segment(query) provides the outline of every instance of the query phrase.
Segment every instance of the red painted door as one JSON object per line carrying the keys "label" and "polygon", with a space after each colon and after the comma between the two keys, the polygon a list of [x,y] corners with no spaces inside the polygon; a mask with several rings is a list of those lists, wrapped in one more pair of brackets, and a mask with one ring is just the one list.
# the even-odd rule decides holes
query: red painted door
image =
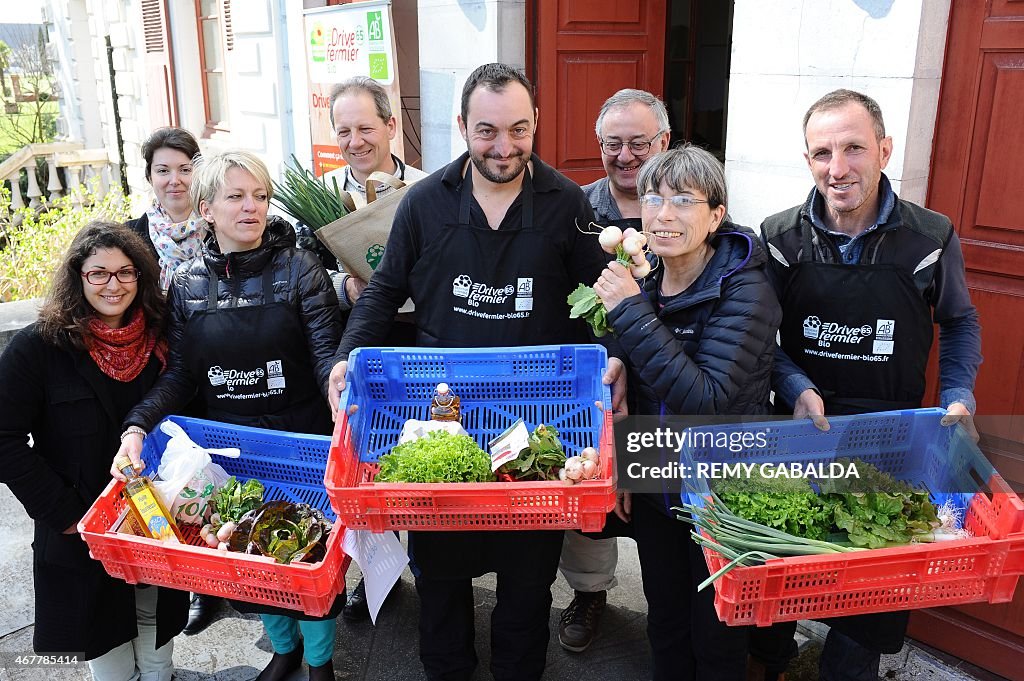
{"label": "red painted door", "polygon": [[579,183],[585,184],[604,176],[594,126],[601,103],[617,90],[628,87],[645,89],[661,97],[663,91],[666,25],[666,0],[533,0],[529,6],[531,47],[527,72],[535,83],[540,117],[535,150],[542,159]]}
{"label": "red painted door", "polygon": [[[969,289],[981,316],[984,360],[976,388],[983,448],[999,472],[1019,491],[1024,490],[1024,190],[1024,167],[1019,160],[1024,150],[1024,0],[953,0],[951,10],[929,186],[928,206],[952,218],[963,244]],[[1012,603],[917,611],[911,619],[911,636],[1008,678],[1024,680],[1024,586],[1019,586]]]}

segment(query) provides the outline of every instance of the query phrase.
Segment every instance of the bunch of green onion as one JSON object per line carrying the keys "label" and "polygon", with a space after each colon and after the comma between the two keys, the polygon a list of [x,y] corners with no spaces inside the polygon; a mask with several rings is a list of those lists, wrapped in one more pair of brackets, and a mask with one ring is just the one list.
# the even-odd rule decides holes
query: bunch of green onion
{"label": "bunch of green onion", "polygon": [[[712,490],[711,502],[701,506],[687,503],[673,509],[690,515],[678,515],[678,519],[695,525],[690,534],[699,545],[718,552],[730,561],[698,586],[698,592],[710,585],[736,567],[760,565],[773,558],[788,556],[798,556],[846,553],[867,550],[859,547],[845,546],[825,541],[802,538],[743,518],[731,512]],[[701,528],[708,536],[700,534]]]}
{"label": "bunch of green onion", "polygon": [[336,178],[332,178],[330,187],[322,178],[318,178],[310,171],[302,167],[296,157],[292,155],[292,166],[285,167],[283,182],[274,182],[274,203],[291,216],[315,231],[355,210],[355,206],[348,194],[339,188]]}

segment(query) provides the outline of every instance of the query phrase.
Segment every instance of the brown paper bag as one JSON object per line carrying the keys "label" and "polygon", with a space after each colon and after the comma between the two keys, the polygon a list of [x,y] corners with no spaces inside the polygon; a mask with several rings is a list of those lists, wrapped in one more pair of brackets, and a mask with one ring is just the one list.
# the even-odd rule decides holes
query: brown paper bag
{"label": "brown paper bag", "polygon": [[[357,206],[356,210],[317,230],[315,234],[338,259],[345,271],[368,282],[381,259],[397,208],[409,187],[401,181],[383,173],[372,173],[367,182],[367,203],[360,205],[362,197],[356,193],[350,194]],[[397,189],[377,199],[373,182],[384,182]]]}

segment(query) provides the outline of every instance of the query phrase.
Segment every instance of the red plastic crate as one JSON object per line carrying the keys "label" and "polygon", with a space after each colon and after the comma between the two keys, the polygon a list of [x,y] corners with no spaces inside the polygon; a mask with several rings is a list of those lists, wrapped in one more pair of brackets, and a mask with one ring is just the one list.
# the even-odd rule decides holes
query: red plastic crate
{"label": "red plastic crate", "polygon": [[[601,530],[615,503],[615,457],[611,410],[598,411],[593,405],[599,398],[610,404],[607,386],[601,386],[605,354],[600,346],[538,346],[517,348],[460,349],[359,348],[350,356],[349,399],[361,408],[350,418],[343,403],[333,437],[324,482],[337,518],[350,529],[451,531],[468,530]],[[444,380],[462,400],[463,424],[481,447],[522,415],[529,429],[541,422],[557,427],[567,452],[577,452],[585,446],[598,446],[601,458],[599,479],[574,484],[558,481],[499,483],[373,483],[379,454],[391,450],[406,418],[425,418],[433,388]]]}
{"label": "red plastic crate", "polygon": [[[1020,576],[1024,573],[1024,503],[992,468],[960,428],[937,427],[942,410],[913,410],[830,419],[833,440],[872,453],[861,458],[879,457],[876,466],[921,464],[926,470],[917,480],[931,479],[932,495],[941,498],[957,496],[950,480],[970,474],[981,483],[987,473],[987,491],[958,495],[968,500],[963,526],[974,535],[966,539],[823,556],[787,557],[769,560],[764,565],[735,568],[715,582],[715,609],[725,624],[767,626],[776,622],[833,617],[980,602],[998,603],[1011,601]],[[799,459],[794,450],[815,448],[813,438],[790,447],[786,431],[813,427],[807,422],[784,422],[770,424],[775,431],[770,447],[777,457]],[[712,575],[730,562],[719,553],[705,547],[704,554]],[[819,444],[817,456],[827,459],[835,454]],[[909,473],[896,478],[915,480]],[[807,438],[819,437],[808,429]],[[843,455],[856,456],[858,452],[846,451]],[[938,483],[946,475],[946,485]],[[841,431],[849,423],[847,434]]]}
{"label": "red plastic crate", "polygon": [[[313,617],[327,614],[338,595],[345,592],[345,575],[351,558],[342,551],[344,527],[338,522],[328,538],[325,559],[319,563],[281,564],[269,557],[222,551],[208,547],[199,535],[199,526],[188,525],[179,526],[187,544],[170,543],[111,531],[127,506],[121,494],[124,484],[112,480],[77,526],[92,555],[110,575],[133,584],[149,584],[305,612]],[[323,452],[329,442],[327,437],[292,434],[172,416],[200,446],[242,448],[241,459],[216,458],[231,473],[248,479],[255,470],[267,489],[267,500],[278,498],[309,502],[332,515],[322,488],[317,492],[306,484],[310,476],[322,466],[313,460],[318,449]],[[153,465],[153,441],[163,435],[155,431],[148,436],[143,459]],[[263,454],[246,456],[254,450]]]}

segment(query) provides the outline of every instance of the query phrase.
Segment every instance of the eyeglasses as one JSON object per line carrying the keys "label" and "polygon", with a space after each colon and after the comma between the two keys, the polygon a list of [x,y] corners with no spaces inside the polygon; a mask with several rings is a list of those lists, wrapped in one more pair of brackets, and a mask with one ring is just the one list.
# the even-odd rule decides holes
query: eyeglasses
{"label": "eyeglasses", "polygon": [[682,210],[701,204],[709,204],[709,200],[698,200],[688,196],[682,195],[675,195],[668,198],[663,197],[657,194],[648,194],[641,196],[639,200],[642,208],[654,210],[658,210],[668,201],[674,208]]}
{"label": "eyeglasses", "polygon": [[107,285],[112,278],[116,277],[120,283],[131,283],[136,281],[141,277],[141,272],[135,268],[126,268],[117,271],[95,270],[81,273],[83,277],[91,284],[96,285]]}
{"label": "eyeglasses", "polygon": [[610,156],[614,156],[619,154],[624,146],[628,146],[629,150],[633,155],[638,157],[647,155],[650,151],[653,144],[664,131],[659,131],[649,140],[632,140],[627,143],[616,140],[611,141],[599,140],[600,147],[605,154]]}

